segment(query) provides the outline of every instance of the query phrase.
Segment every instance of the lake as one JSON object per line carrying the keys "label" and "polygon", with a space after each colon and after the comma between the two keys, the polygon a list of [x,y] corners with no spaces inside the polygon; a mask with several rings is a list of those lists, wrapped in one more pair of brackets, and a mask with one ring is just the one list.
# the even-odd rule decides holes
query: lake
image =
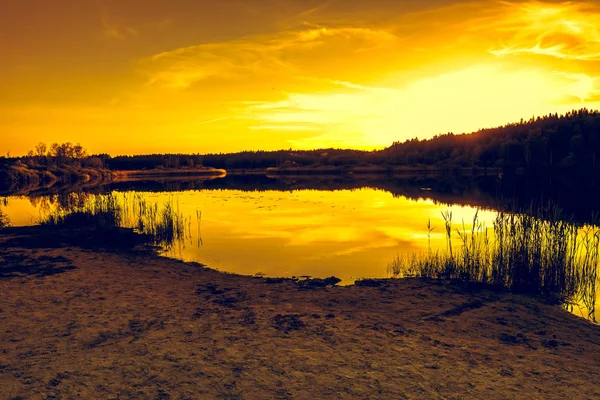
{"label": "lake", "polygon": [[[336,276],[346,285],[357,279],[391,277],[390,264],[399,256],[447,250],[447,245],[443,214],[451,211],[453,232],[470,231],[475,214],[485,230],[492,232],[497,210],[507,208],[500,191],[493,192],[495,183],[484,185],[455,185],[427,179],[393,181],[379,178],[370,182],[353,180],[301,178],[230,177],[226,179],[204,180],[170,180],[159,182],[129,182],[93,189],[89,196],[100,193],[113,193],[125,204],[137,198],[151,204],[172,204],[184,220],[185,238],[162,250],[163,255],[201,263],[218,270],[241,274],[274,277],[310,277],[321,278]],[[74,196],[68,189],[55,194],[40,193],[6,196],[2,209],[14,226],[33,225],[57,207],[67,209],[87,196]],[[582,302],[571,309],[575,314],[588,316],[587,307]]]}

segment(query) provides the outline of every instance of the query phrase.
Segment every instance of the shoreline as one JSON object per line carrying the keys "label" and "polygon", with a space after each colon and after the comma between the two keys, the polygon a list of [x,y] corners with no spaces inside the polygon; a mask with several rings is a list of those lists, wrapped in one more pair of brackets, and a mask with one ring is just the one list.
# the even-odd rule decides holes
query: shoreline
{"label": "shoreline", "polygon": [[385,174],[389,175],[400,174],[437,174],[441,175],[448,174],[465,174],[477,176],[482,175],[497,175],[502,172],[502,169],[496,168],[490,168],[486,169],[480,168],[445,168],[431,167],[431,168],[416,166],[392,166],[371,165],[367,166],[317,166],[295,167],[272,167],[264,169],[266,174],[275,175],[299,175],[322,174],[333,174],[337,175],[342,174],[355,174],[359,175],[366,174]]}
{"label": "shoreline", "polygon": [[241,168],[227,169],[226,171],[228,175],[263,175],[276,177],[301,176],[340,176],[351,175],[366,176],[370,175],[377,176],[398,176],[414,174],[423,175],[453,175],[496,176],[503,171],[498,168],[489,168],[486,170],[482,168],[431,168],[399,166],[382,166],[378,165],[364,166],[320,166],[282,167],[277,167],[246,169]]}
{"label": "shoreline", "polygon": [[417,279],[375,280],[352,286],[306,285],[289,280],[232,275],[125,247],[119,251],[91,246],[82,248],[66,242],[47,243],[36,239],[38,228],[0,230],[0,318],[4,329],[0,333],[0,397],[167,398],[464,398],[576,398],[600,396],[595,380],[600,370],[600,328],[559,308],[534,298],[467,285]]}
{"label": "shoreline", "polygon": [[196,177],[206,179],[213,179],[226,176],[226,170],[212,168],[176,169],[130,170],[114,170],[90,168],[58,168],[54,170],[48,169],[28,169],[13,166],[6,170],[0,170],[0,178],[3,174],[9,174],[13,171],[12,182],[0,191],[4,195],[25,195],[31,192],[43,190],[50,190],[64,186],[77,190],[95,188],[109,183],[132,182],[141,180],[191,178]]}
{"label": "shoreline", "polygon": [[175,169],[162,169],[140,170],[116,170],[112,171],[115,177],[115,182],[135,180],[138,179],[166,178],[177,177],[212,177],[216,178],[226,176],[227,172],[226,170],[207,167],[203,168],[185,169],[179,168]]}
{"label": "shoreline", "polygon": [[114,183],[142,182],[149,181],[158,182],[180,180],[210,180],[222,178],[229,176],[258,176],[273,179],[294,179],[321,178],[370,179],[384,177],[421,176],[425,177],[434,176],[495,176],[489,170],[486,175],[479,171],[400,169],[392,171],[384,169],[310,168],[311,167],[296,169],[292,168],[280,169],[271,168],[263,169],[233,169],[229,170],[207,167],[190,169],[186,168],[139,170],[115,170],[73,167],[49,169],[28,169],[22,166],[14,166],[6,170],[0,170],[0,180],[7,171],[17,170],[10,183],[0,181],[0,196],[26,196],[32,194],[55,193],[67,191],[73,191],[90,190]]}

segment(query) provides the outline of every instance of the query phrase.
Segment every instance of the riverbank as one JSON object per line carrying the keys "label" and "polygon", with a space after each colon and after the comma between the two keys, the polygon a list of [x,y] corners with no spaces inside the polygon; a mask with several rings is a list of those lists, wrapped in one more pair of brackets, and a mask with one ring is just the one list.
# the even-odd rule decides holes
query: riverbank
{"label": "riverbank", "polygon": [[532,298],[443,282],[415,280],[365,281],[359,286],[339,287],[323,286],[324,281],[297,281],[237,276],[123,247],[99,249],[90,240],[74,242],[40,228],[11,228],[0,232],[0,322],[0,398],[8,398],[219,398],[238,399],[373,398],[490,398],[570,399],[600,397],[596,378],[600,370],[600,328],[561,309]]}
{"label": "riverbank", "polygon": [[0,170],[0,194],[23,195],[38,191],[51,191],[54,187],[71,188],[75,191],[89,188],[98,187],[105,184],[131,181],[188,178],[216,178],[226,176],[225,170],[206,167],[140,170],[112,170],[101,168],[88,168],[69,165],[70,166],[29,167],[24,164],[16,164]]}
{"label": "riverbank", "polygon": [[115,177],[112,171],[99,168],[88,168],[73,166],[43,166],[30,167],[22,163],[17,163],[0,169],[0,192],[13,193],[24,193],[39,189],[48,189],[58,185],[71,184],[75,184],[91,186],[98,185],[104,182],[112,181]]}
{"label": "riverbank", "polygon": [[179,178],[202,177],[223,177],[227,174],[226,170],[206,167],[200,168],[180,168],[162,169],[140,170],[123,170],[113,171],[115,182],[124,181],[156,179]]}

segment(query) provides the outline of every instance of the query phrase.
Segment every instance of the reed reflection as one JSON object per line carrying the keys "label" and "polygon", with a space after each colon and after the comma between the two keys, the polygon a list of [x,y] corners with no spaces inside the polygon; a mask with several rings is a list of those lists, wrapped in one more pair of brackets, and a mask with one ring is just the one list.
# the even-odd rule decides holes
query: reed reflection
{"label": "reed reflection", "polygon": [[600,208],[595,200],[600,194],[600,186],[572,175],[551,177],[521,176],[496,176],[449,174],[409,174],[388,176],[384,174],[374,175],[310,175],[288,175],[280,176],[258,175],[229,175],[221,178],[209,177],[192,179],[185,177],[148,180],[123,181],[83,188],[67,184],[45,188],[28,188],[7,194],[13,196],[26,196],[35,202],[37,198],[43,199],[47,196],[67,197],[71,193],[85,192],[98,194],[114,192],[133,192],[174,193],[188,191],[208,191],[233,190],[253,193],[277,191],[285,192],[302,190],[335,191],[374,189],[386,191],[395,197],[416,200],[425,199],[441,204],[458,205],[512,212],[528,207],[532,204],[543,205],[551,201],[565,210],[564,214],[580,222],[591,223],[592,212],[600,213]]}
{"label": "reed reflection", "polygon": [[39,225],[55,226],[73,229],[80,228],[102,230],[108,230],[117,227],[134,229],[138,233],[148,237],[150,243],[161,248],[166,251],[171,251],[175,248],[183,249],[187,239],[191,239],[190,219],[180,212],[178,204],[173,197],[162,203],[149,203],[141,194],[127,193],[112,193],[103,195],[80,193],[71,193],[63,196],[49,196],[38,201],[40,216]]}
{"label": "reed reflection", "polygon": [[8,226],[11,224],[10,220],[3,210],[3,207],[8,207],[8,198],[0,198],[0,228]]}
{"label": "reed reflection", "polygon": [[[595,306],[597,297],[598,267],[600,260],[600,226],[591,224],[582,225],[566,219],[557,206],[548,207],[517,214],[498,213],[490,230],[475,214],[470,227],[454,228],[451,211],[443,213],[446,242],[446,249],[432,249],[430,244],[426,253],[399,254],[389,265],[390,275],[398,277],[412,276],[482,283],[505,287],[518,293],[539,294],[557,303],[563,304],[570,311],[584,316],[597,323]],[[428,222],[428,234],[434,231]]]}
{"label": "reed reflection", "polygon": [[[95,225],[102,224],[126,227],[151,236],[163,254],[189,261],[195,261],[223,271],[248,275],[262,274],[274,277],[306,276],[321,277],[338,276],[344,285],[353,283],[355,279],[413,275],[469,280],[510,287],[514,290],[552,295],[576,313],[595,318],[596,285],[599,237],[597,224],[578,222],[555,207],[543,210],[530,209],[525,213],[499,212],[476,207],[449,205],[427,197],[435,197],[437,189],[420,191],[422,198],[399,196],[388,191],[367,188],[328,190],[265,190],[265,186],[248,184],[244,189],[208,188],[178,192],[163,192],[158,185],[155,191],[115,191],[108,194],[73,193],[10,198],[10,204],[3,208],[15,225],[45,223]],[[388,270],[386,262],[401,253],[397,266]],[[38,216],[24,223],[24,215]]]}

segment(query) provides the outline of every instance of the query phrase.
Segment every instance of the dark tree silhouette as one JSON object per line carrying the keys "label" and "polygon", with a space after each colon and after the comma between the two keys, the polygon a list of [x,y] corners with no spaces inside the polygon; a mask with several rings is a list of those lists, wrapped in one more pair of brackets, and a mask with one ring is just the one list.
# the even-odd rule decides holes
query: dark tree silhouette
{"label": "dark tree silhouette", "polygon": [[485,129],[469,134],[442,134],[428,140],[411,139],[401,143],[396,142],[386,149],[375,151],[348,150],[340,149],[257,151],[248,151],[226,154],[158,154],[112,157],[106,154],[88,156],[86,151],[80,144],[54,143],[48,147],[43,143],[38,144],[28,157],[4,159],[11,161],[33,161],[39,165],[74,165],[117,170],[144,170],[166,168],[194,168],[202,166],[227,169],[261,170],[274,167],[289,168],[325,167],[343,170],[348,167],[377,166],[386,170],[401,168],[432,170],[487,170],[491,168],[509,173],[527,172],[547,174],[556,171],[566,171],[585,176],[594,176],[600,170],[600,112],[581,109],[563,115],[553,114],[495,128]]}

